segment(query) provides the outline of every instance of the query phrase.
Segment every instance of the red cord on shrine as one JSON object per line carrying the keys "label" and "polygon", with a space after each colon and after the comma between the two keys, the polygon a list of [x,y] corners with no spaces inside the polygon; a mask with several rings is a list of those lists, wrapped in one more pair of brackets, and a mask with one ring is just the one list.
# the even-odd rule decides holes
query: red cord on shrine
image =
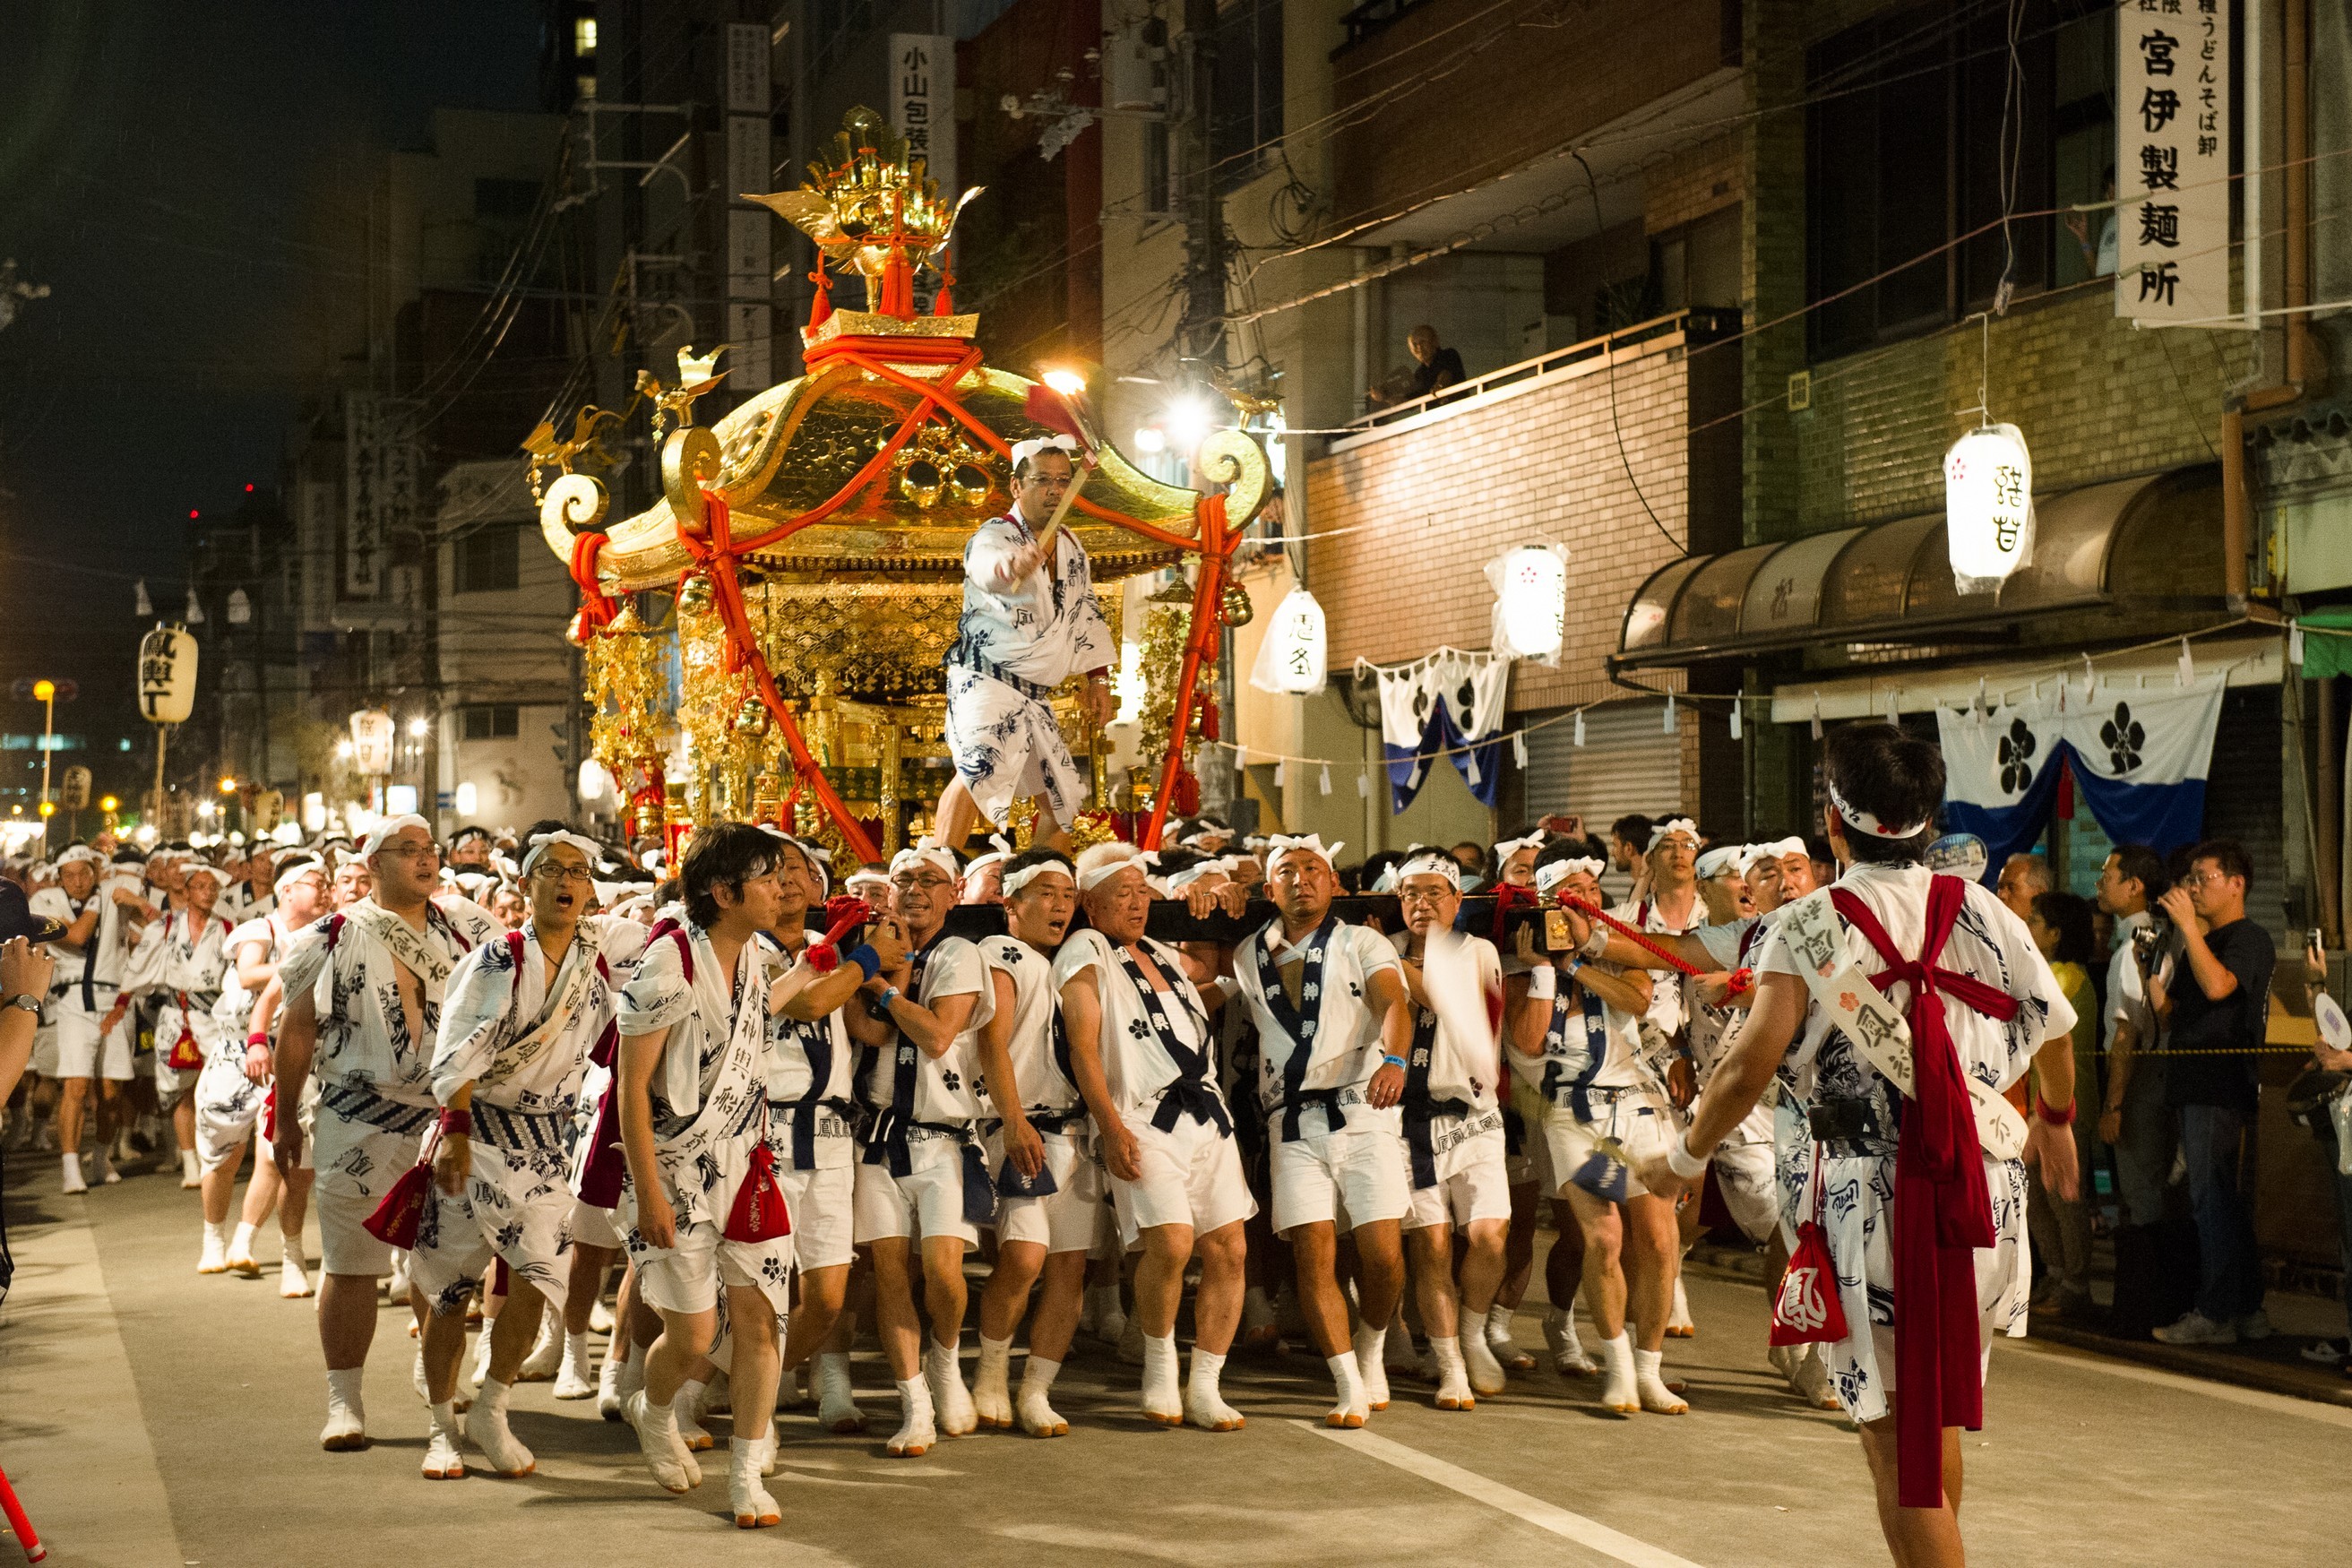
{"label": "red cord on shrine", "polygon": [[[1635,929],[1588,901],[1563,890],[1555,896],[1560,907],[1575,910],[1605,925],[1683,974],[1696,977],[1706,973],[1654,942],[1649,935]],[[1752,971],[1743,968],[1730,973],[1729,994],[1741,994],[1753,985]]]}

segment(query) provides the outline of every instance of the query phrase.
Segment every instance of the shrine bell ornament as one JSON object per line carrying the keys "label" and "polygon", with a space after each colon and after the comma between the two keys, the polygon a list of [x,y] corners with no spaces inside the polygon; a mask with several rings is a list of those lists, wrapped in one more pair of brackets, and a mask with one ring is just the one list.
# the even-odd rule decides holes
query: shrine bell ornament
{"label": "shrine bell ornament", "polygon": [[2014,425],[2003,424],[1970,430],[1951,447],[1945,460],[1948,554],[1958,592],[1963,595],[1995,591],[2018,569],[2032,563],[2034,530],[2032,459],[2021,434]]}
{"label": "shrine bell ornament", "polygon": [[1567,550],[1557,543],[1517,546],[1486,563],[1486,574],[1496,596],[1489,644],[1496,654],[1556,666],[1564,644]]}
{"label": "shrine bell ornament", "polygon": [[1327,650],[1325,614],[1312,595],[1301,586],[1289,590],[1271,617],[1250,677],[1250,685],[1263,691],[1305,696],[1320,690],[1327,682]]}

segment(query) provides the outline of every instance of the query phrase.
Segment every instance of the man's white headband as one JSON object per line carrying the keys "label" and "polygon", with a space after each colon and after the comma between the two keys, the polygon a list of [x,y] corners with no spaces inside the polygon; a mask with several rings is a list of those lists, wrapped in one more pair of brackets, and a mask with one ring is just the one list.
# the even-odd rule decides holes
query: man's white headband
{"label": "man's white headband", "polygon": [[1077,881],[1081,891],[1090,890],[1118,874],[1131,868],[1143,874],[1147,881],[1156,864],[1154,857],[1139,849],[1122,855],[1111,855],[1077,871]]}
{"label": "man's white headband", "polygon": [[1211,874],[1222,874],[1230,878],[1237,864],[1237,858],[1228,856],[1208,858],[1165,879],[1164,886],[1171,894]]}
{"label": "man's white headband", "polygon": [[1746,846],[1740,867],[1743,872],[1765,859],[1777,860],[1790,855],[1804,856],[1807,852],[1805,843],[1801,837],[1792,836],[1777,841]]}
{"label": "man's white headband", "polygon": [[1711,879],[1742,868],[1748,846],[1726,846],[1708,851],[1698,858],[1696,863],[1696,875],[1702,879]]}
{"label": "man's white headband", "polygon": [[304,858],[294,861],[279,872],[273,883],[273,893],[282,893],[294,882],[308,874],[316,873],[325,876],[325,868],[317,859]]}
{"label": "man's white headband", "polygon": [[1535,885],[1539,895],[1548,896],[1571,877],[1580,874],[1589,875],[1598,879],[1605,869],[1603,861],[1591,858],[1580,858],[1549,863],[1537,868],[1535,872]]}
{"label": "man's white headband", "polygon": [[1042,452],[1055,449],[1076,460],[1080,448],[1077,441],[1066,433],[1013,443],[1010,450],[1015,473]]}
{"label": "man's white headband", "polygon": [[1041,876],[1049,873],[1058,873],[1066,877],[1073,876],[1072,867],[1060,861],[1047,860],[1034,863],[1002,878],[1001,894],[1007,901],[1019,894],[1025,887]]}
{"label": "man's white headband", "polygon": [[1344,842],[1336,842],[1327,847],[1321,841],[1318,835],[1310,834],[1306,836],[1273,836],[1269,840],[1265,864],[1269,878],[1285,856],[1302,853],[1309,854],[1323,859],[1328,866],[1336,868],[1336,857],[1344,847]]}
{"label": "man's white headband", "polygon": [[993,847],[989,851],[973,858],[965,864],[964,873],[967,877],[987,866],[1009,859],[1015,853],[1011,844],[1001,835],[991,835],[988,841]]}
{"label": "man's white headband", "polygon": [[1493,852],[1498,865],[1521,849],[1540,848],[1546,838],[1545,831],[1538,829],[1520,837],[1498,842],[1493,846]]}
{"label": "man's white headband", "polygon": [[407,828],[414,827],[424,831],[429,843],[432,826],[421,816],[414,814],[404,814],[383,821],[362,842],[358,857],[362,860],[372,859],[393,836]]}
{"label": "man's white headband", "polygon": [[529,878],[539,861],[544,858],[549,849],[557,845],[568,845],[580,850],[585,856],[592,871],[604,851],[604,847],[596,841],[583,835],[565,830],[532,835],[528,842],[528,848],[521,863],[520,875]]}
{"label": "man's white headband", "polygon": [[1843,798],[1834,784],[1825,781],[1829,795],[1839,815],[1849,826],[1865,835],[1884,839],[1897,840],[1912,838],[1925,831],[1930,824],[1923,822],[1903,828],[1890,828],[1870,813],[1854,808]]}
{"label": "man's white headband", "polygon": [[915,865],[927,863],[940,868],[951,881],[958,879],[961,874],[951,851],[928,837],[898,852],[890,861],[889,875],[894,883],[900,872]]}
{"label": "man's white headband", "polygon": [[106,858],[99,852],[86,845],[73,847],[62,853],[56,861],[56,867],[60,869],[67,866],[76,864],[89,864],[101,867],[107,864]]}
{"label": "man's white headband", "polygon": [[1699,833],[1695,823],[1685,816],[1664,819],[1655,825],[1644,853],[1656,850],[1667,837],[1679,834],[1689,837],[1695,845],[1699,841]]}
{"label": "man's white headband", "polygon": [[1458,892],[1461,887],[1462,871],[1459,863],[1449,854],[1440,850],[1431,849],[1415,854],[1394,867],[1395,882],[1400,887],[1406,879],[1419,875],[1435,875],[1444,879],[1450,888]]}

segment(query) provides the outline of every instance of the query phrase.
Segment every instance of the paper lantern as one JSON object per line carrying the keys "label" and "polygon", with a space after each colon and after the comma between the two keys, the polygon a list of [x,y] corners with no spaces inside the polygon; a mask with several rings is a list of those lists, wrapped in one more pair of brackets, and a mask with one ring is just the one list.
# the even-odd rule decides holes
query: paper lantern
{"label": "paper lantern", "polygon": [[1320,691],[1327,681],[1326,619],[1318,601],[1304,587],[1294,587],[1284,598],[1270,619],[1249,680],[1253,687],[1272,693],[1306,694]]}
{"label": "paper lantern", "polygon": [[158,626],[142,637],[139,658],[139,687],[142,715],[156,724],[186,722],[192,712],[199,650],[194,637],[185,630]]}
{"label": "paper lantern", "polygon": [[2033,540],[2032,476],[2031,458],[2020,430],[2004,423],[1968,432],[1950,447],[1945,460],[1948,554],[1958,592],[1965,595],[1994,591],[2020,567],[2031,563]]}
{"label": "paper lantern", "polygon": [[1549,543],[1517,547],[1488,563],[1485,573],[1496,596],[1489,646],[1498,654],[1556,666],[1563,645],[1566,602],[1564,547]]}
{"label": "paper lantern", "polygon": [[360,773],[372,776],[388,775],[392,771],[396,730],[394,721],[389,713],[379,709],[355,711],[351,715],[350,725],[355,767]]}
{"label": "paper lantern", "polygon": [[579,767],[577,777],[577,795],[583,802],[592,802],[604,798],[606,793],[609,777],[602,764],[593,757],[583,760]]}

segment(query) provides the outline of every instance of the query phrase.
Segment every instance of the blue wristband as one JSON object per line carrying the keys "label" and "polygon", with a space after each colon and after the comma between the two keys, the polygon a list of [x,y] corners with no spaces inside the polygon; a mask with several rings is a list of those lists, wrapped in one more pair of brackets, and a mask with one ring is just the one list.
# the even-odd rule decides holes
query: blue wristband
{"label": "blue wristband", "polygon": [[1384,1054],[1382,1059],[1384,1065],[1391,1065],[1402,1068],[1407,1068],[1407,1063],[1402,1058],[1391,1054]]}
{"label": "blue wristband", "polygon": [[873,979],[879,972],[879,957],[868,943],[861,943],[845,955],[848,961],[857,965],[866,981]]}

